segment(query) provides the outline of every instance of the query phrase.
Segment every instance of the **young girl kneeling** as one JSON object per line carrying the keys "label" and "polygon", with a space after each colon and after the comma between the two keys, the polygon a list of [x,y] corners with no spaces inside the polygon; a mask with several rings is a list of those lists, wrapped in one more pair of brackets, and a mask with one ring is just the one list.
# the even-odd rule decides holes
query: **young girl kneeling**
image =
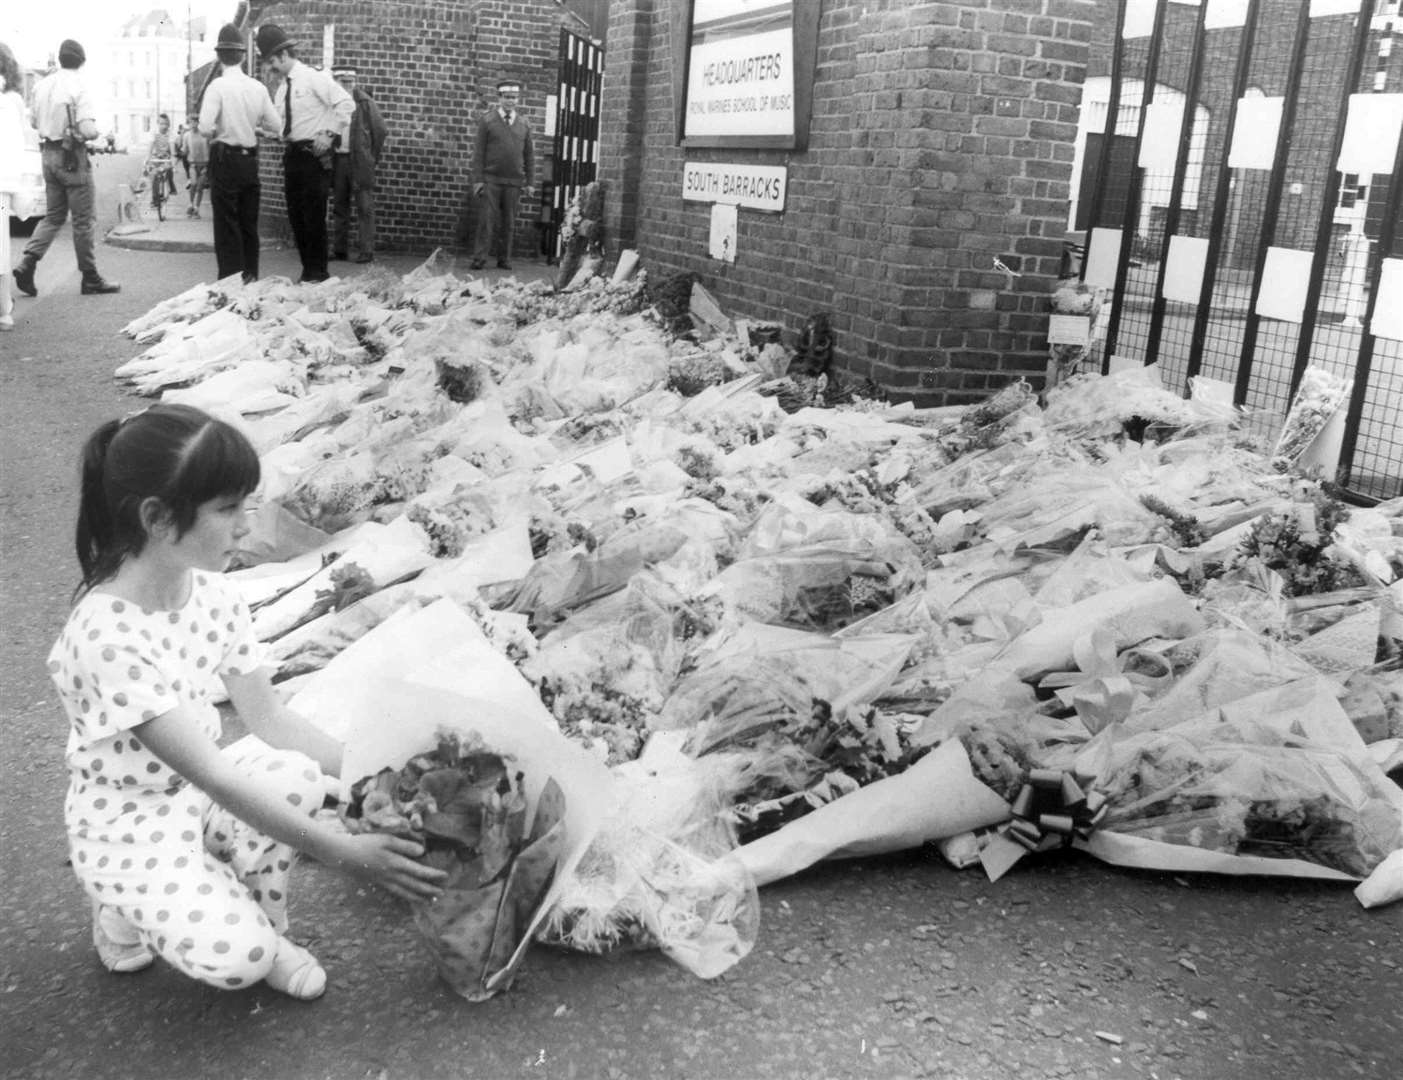
{"label": "young girl kneeling", "polygon": [[[435,898],[444,874],[414,861],[423,849],[411,841],[380,834],[348,835],[313,820],[327,793],[325,777],[338,775],[342,746],[281,704],[261,663],[247,607],[222,573],[246,529],[244,500],[259,484],[258,454],[237,429],[190,406],[158,405],[123,421],[100,426],[84,447],[76,547],[82,574],[77,600],[48,663],[71,724],[66,753],[70,779],[65,808],[72,866],[93,902],[94,943],[102,963],[113,972],[138,972],[158,954],[181,971],[215,987],[237,989],[261,981],[296,998],[315,999],[325,990],[326,975],[314,956],[285,937],[288,876],[297,850],[409,898]],[[240,755],[219,747],[220,717],[211,699],[221,683],[246,726],[267,745]]]}

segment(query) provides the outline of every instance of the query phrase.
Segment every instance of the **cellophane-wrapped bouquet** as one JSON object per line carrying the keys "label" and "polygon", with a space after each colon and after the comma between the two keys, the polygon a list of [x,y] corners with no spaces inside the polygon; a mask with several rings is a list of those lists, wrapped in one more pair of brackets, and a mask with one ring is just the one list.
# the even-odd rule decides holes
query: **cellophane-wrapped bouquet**
{"label": "cellophane-wrapped bouquet", "polygon": [[1343,404],[1349,389],[1348,383],[1320,367],[1308,367],[1304,373],[1271,457],[1273,467],[1282,472],[1287,471],[1316,439],[1334,414]]}
{"label": "cellophane-wrapped bouquet", "polygon": [[1117,737],[1114,732],[1104,732],[1100,749],[1089,747],[1083,761],[1103,757],[1095,785],[1107,795],[1110,808],[1101,827],[1108,832],[1228,854],[1304,861],[1362,878],[1403,842],[1399,811],[1377,769],[1369,769],[1366,757],[1250,719],[1223,723],[1207,717],[1162,730]]}
{"label": "cellophane-wrapped bouquet", "polygon": [[525,775],[510,759],[491,750],[477,734],[440,731],[437,746],[412,758],[400,769],[386,768],[353,784],[343,816],[349,830],[386,832],[420,842],[426,849],[421,861],[448,872],[443,895],[435,901],[414,901],[412,907],[415,923],[433,955],[439,973],[456,992],[473,1002],[487,999],[510,984],[512,961],[555,877],[564,844],[564,795],[556,784],[548,781],[537,803],[534,819],[528,826]]}

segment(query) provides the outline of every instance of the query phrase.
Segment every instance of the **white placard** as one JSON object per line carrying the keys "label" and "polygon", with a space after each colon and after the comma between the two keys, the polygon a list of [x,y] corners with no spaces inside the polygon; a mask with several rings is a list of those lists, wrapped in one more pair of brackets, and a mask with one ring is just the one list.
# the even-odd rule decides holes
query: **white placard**
{"label": "white placard", "polygon": [[787,188],[787,166],[765,166],[735,163],[702,163],[686,162],[684,166],[682,194],[684,200],[732,204],[769,212],[784,211]]}
{"label": "white placard", "polygon": [[1403,123],[1403,93],[1383,94],[1368,93],[1350,95],[1346,124],[1337,169],[1343,173],[1387,175],[1392,173]]}
{"label": "white placard", "polygon": [[1126,0],[1126,6],[1123,37],[1127,39],[1148,36],[1152,34],[1157,5],[1156,0]]}
{"label": "white placard", "polygon": [[1207,10],[1205,16],[1205,29],[1213,29],[1245,26],[1249,0],[1207,0]]}
{"label": "white placard", "polygon": [[542,132],[543,136],[552,137],[557,133],[557,112],[559,105],[558,95],[550,94],[546,98],[544,123]]}
{"label": "white placard", "polygon": [[738,220],[738,207],[734,204],[717,203],[712,206],[710,226],[709,251],[711,258],[730,263],[735,263]]}
{"label": "white placard", "polygon": [[1089,316],[1054,314],[1049,318],[1048,341],[1050,345],[1064,344],[1085,347],[1091,343],[1091,320]]}
{"label": "white placard", "polygon": [[1281,97],[1241,98],[1237,103],[1233,140],[1228,163],[1230,168],[1249,168],[1270,170],[1273,166],[1285,99]]}
{"label": "white placard", "polygon": [[687,137],[728,136],[786,136],[794,134],[793,4],[773,2],[758,12],[748,4],[734,0],[694,0],[684,128]]}
{"label": "white placard", "polygon": [[1255,313],[1262,317],[1298,323],[1302,321],[1312,261],[1312,252],[1272,246],[1268,249]]}
{"label": "white placard", "polygon": [[1403,258],[1386,258],[1382,262],[1378,288],[1379,292],[1370,326],[1371,332],[1377,337],[1403,340]]}
{"label": "white placard", "polygon": [[1148,171],[1172,175],[1175,167],[1184,113],[1183,99],[1176,101],[1154,101],[1148,106],[1139,152],[1138,165]]}
{"label": "white placard", "polygon": [[1310,0],[1310,18],[1317,18],[1325,16],[1344,14],[1355,14],[1360,10],[1361,0]]}
{"label": "white placard", "polygon": [[335,64],[335,24],[329,24],[323,28],[322,59],[322,69],[330,73]]}
{"label": "white placard", "polygon": [[1122,239],[1122,229],[1093,228],[1088,246],[1084,279],[1087,286],[1112,288],[1114,286]]}
{"label": "white placard", "polygon": [[1171,235],[1167,258],[1162,294],[1165,299],[1197,304],[1200,300],[1209,244],[1208,239]]}

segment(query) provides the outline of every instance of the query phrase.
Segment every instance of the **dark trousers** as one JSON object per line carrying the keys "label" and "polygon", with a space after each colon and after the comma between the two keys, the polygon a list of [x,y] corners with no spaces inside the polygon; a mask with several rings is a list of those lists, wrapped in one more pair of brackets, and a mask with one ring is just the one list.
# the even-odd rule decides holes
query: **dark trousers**
{"label": "dark trousers", "polygon": [[223,278],[240,272],[246,282],[256,279],[259,273],[259,248],[258,219],[261,193],[257,155],[244,155],[216,143],[211,145],[209,166],[210,196],[218,277]]}
{"label": "dark trousers", "polygon": [[322,160],[308,148],[287,145],[284,150],[284,190],[289,222],[299,254],[304,278],[320,279],[328,277],[327,214],[330,179],[329,170],[323,168]]}
{"label": "dark trousers", "polygon": [[473,257],[485,260],[491,256],[495,247],[498,261],[510,261],[512,255],[515,218],[521,189],[519,185],[500,184],[487,181],[479,201],[479,211]]}
{"label": "dark trousers", "polygon": [[332,251],[342,255],[347,254],[353,203],[359,251],[363,254],[374,255],[376,227],[375,222],[374,187],[356,183],[350,154],[336,153],[334,157],[332,194]]}

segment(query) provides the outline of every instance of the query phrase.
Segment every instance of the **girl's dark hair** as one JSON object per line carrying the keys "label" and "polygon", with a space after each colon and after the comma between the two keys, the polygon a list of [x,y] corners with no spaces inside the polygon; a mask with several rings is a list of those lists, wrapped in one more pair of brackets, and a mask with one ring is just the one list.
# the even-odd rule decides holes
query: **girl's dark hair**
{"label": "girl's dark hair", "polygon": [[23,96],[25,91],[23,83],[23,78],[17,61],[9,47],[3,43],[0,43],[0,76],[4,76],[6,92],[14,92]]}
{"label": "girl's dark hair", "polygon": [[226,496],[244,497],[256,488],[261,474],[257,452],[244,435],[229,424],[188,405],[160,404],[121,421],[108,421],[90,436],[82,452],[80,505],[76,531],[76,551],[82,574],[79,594],[114,576],[124,559],[141,553],[148,538],[139,508],[147,498],[158,498],[175,525],[177,539],[192,527],[201,504]]}

